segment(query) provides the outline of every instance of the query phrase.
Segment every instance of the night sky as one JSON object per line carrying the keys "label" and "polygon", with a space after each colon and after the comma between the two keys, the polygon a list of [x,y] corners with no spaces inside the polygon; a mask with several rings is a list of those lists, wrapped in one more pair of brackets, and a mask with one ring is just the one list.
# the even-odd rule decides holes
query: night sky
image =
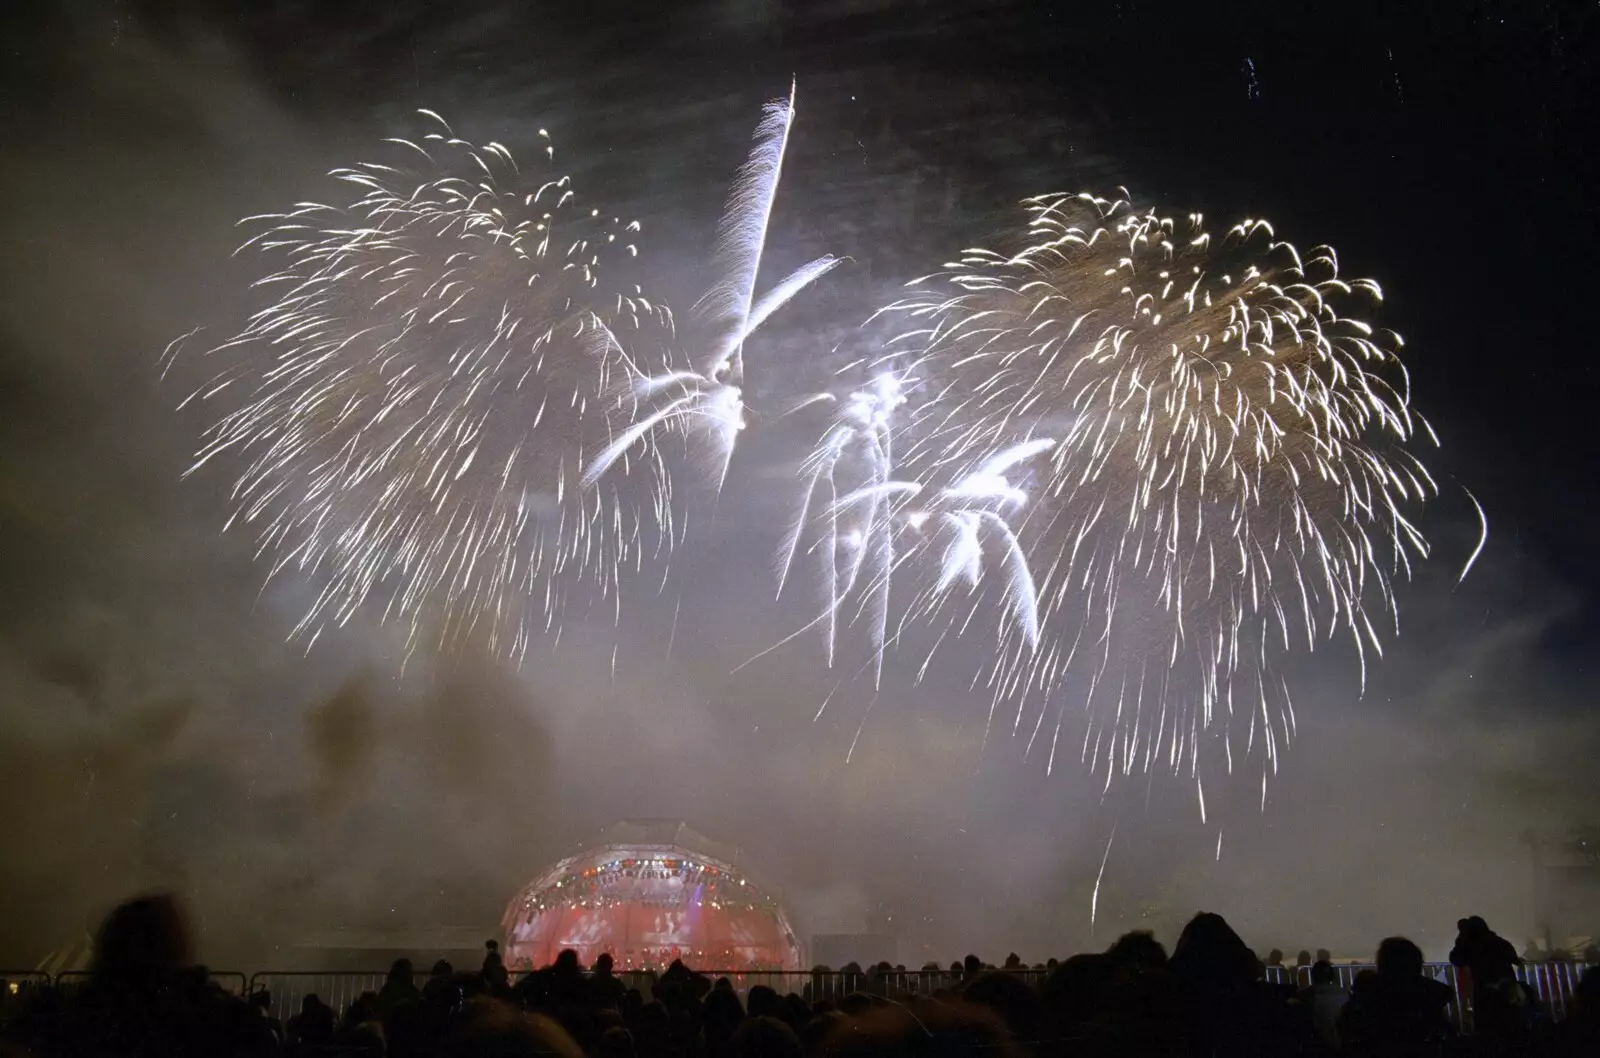
{"label": "night sky", "polygon": [[[1356,957],[1398,931],[1440,954],[1458,917],[1477,912],[1520,944],[1535,928],[1523,832],[1592,823],[1599,632],[1594,358],[1598,6],[1539,2],[1220,4],[694,0],[641,16],[639,3],[190,3],[11,4],[2,24],[4,241],[0,312],[0,903],[0,965],[25,964],[72,941],[120,895],[174,887],[194,908],[207,961],[254,968],[305,933],[335,927],[491,926],[522,881],[613,818],[669,815],[744,847],[753,867],[783,888],[806,932],[854,932],[880,904],[905,925],[901,959],[1061,955],[1145,927],[1169,942],[1194,910],[1223,912],[1258,950],[1325,946]],[[1190,785],[1159,779],[1109,797],[1069,767],[1050,775],[1007,734],[981,743],[987,697],[894,663],[864,728],[869,689],[848,686],[812,721],[837,679],[808,638],[734,673],[738,664],[805,623],[805,609],[773,600],[771,566],[797,440],[759,410],[838,366],[837,348],[902,283],[1017,227],[1023,195],[1121,186],[1170,212],[1269,217],[1286,239],[1336,245],[1346,272],[1383,281],[1382,322],[1404,333],[1413,397],[1443,441],[1427,459],[1443,490],[1422,520],[1435,554],[1398,593],[1402,630],[1358,697],[1353,654],[1338,646],[1290,666],[1301,733],[1261,812],[1253,787],[1218,795],[1220,825],[1199,826]],[[235,219],[331,194],[327,170],[372,156],[380,138],[416,132],[416,107],[436,109],[466,135],[532,154],[545,127],[581,185],[643,223],[657,291],[686,306],[704,285],[718,214],[762,106],[794,76],[800,104],[763,275],[776,276],[824,251],[851,256],[753,341],[755,425],[716,510],[677,557],[672,592],[631,606],[621,624],[576,621],[517,668],[475,653],[405,657],[399,633],[362,619],[314,646],[285,642],[310,588],[287,577],[266,589],[247,534],[226,533],[228,467],[183,480],[206,415],[173,409],[206,369],[186,360],[162,383],[161,350],[191,328],[227,335],[255,305]],[[1479,534],[1467,487],[1488,511],[1490,539],[1470,577],[1455,581]],[[1093,936],[1088,895],[1114,828]]]}

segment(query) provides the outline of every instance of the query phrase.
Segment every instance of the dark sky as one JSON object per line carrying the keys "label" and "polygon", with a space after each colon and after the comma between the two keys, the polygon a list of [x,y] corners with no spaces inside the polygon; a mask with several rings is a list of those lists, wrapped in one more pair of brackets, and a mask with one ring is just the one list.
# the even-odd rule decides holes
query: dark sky
{"label": "dark sky", "polygon": [[[1519,940],[1533,928],[1520,831],[1585,822],[1600,731],[1592,659],[1599,637],[1592,315],[1598,8],[1575,3],[1333,4],[744,2],[532,4],[226,3],[14,5],[4,17],[4,283],[0,285],[0,763],[7,777],[0,897],[38,912],[0,925],[0,965],[64,944],[114,898],[142,886],[174,885],[195,905],[211,959],[261,960],[296,933],[335,924],[482,925],[534,870],[613,817],[675,815],[736,843],[789,893],[807,931],[852,931],[879,900],[911,922],[902,956],[1060,952],[1089,942],[1088,893],[1114,826],[1095,940],[1139,924],[1165,933],[1201,906],[1228,914],[1260,948],[1326,944],[1358,955],[1398,930],[1437,950],[1460,915],[1478,911]],[[980,746],[985,701],[952,681],[918,688],[894,665],[852,762],[844,761],[869,699],[859,687],[811,721],[834,682],[811,641],[730,673],[804,619],[769,590],[785,434],[766,430],[739,457],[717,518],[677,559],[685,614],[669,659],[670,604],[642,602],[618,628],[576,625],[516,671],[485,657],[417,657],[402,673],[395,633],[361,621],[311,651],[283,643],[307,589],[286,581],[263,593],[247,537],[225,535],[227,474],[179,480],[204,419],[172,412],[187,379],[158,382],[161,348],[196,325],[226,333],[250,308],[251,261],[230,259],[236,218],[327,193],[326,170],[364,158],[381,137],[412,132],[415,107],[436,109],[471,136],[530,152],[546,126],[581,180],[645,222],[649,243],[678,261],[705,262],[724,195],[763,103],[797,76],[800,109],[768,254],[772,275],[829,250],[854,258],[774,322],[760,349],[770,390],[814,380],[836,344],[902,282],[1016,224],[1015,200],[1044,191],[1127,186],[1168,210],[1269,216],[1292,241],[1334,243],[1349,271],[1384,281],[1384,322],[1405,333],[1414,397],[1444,441],[1430,461],[1444,491],[1423,522],[1437,552],[1400,597],[1403,631],[1358,698],[1351,660],[1337,650],[1293,669],[1302,733],[1262,813],[1249,790],[1227,796],[1224,849],[1196,820],[1189,786],[1162,782],[1108,799],[1068,768],[1050,777],[1008,737]],[[1489,511],[1491,539],[1471,578],[1454,586],[1478,530],[1464,485]],[[677,304],[694,300],[705,272],[664,267],[655,285]]]}

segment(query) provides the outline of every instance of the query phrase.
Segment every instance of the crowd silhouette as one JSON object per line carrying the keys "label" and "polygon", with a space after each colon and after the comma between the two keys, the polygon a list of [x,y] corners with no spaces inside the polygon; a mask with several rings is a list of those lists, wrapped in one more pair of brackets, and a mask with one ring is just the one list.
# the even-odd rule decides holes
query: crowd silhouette
{"label": "crowd silhouette", "polygon": [[3,990],[0,1058],[226,1058],[232,1056],[419,1058],[937,1058],[957,1055],[1005,1058],[1133,1055],[1184,1058],[1269,1055],[1600,1055],[1600,966],[1588,969],[1558,1022],[1515,973],[1522,960],[1480,917],[1462,918],[1451,961],[1473,1017],[1471,1033],[1457,1032],[1449,1009],[1460,1001],[1454,988],[1428,975],[1420,948],[1402,936],[1381,940],[1374,963],[1346,988],[1326,952],[1300,952],[1291,975],[1277,950],[1262,961],[1220,915],[1202,912],[1190,920],[1170,953],[1147,932],[1127,933],[1103,952],[1081,954],[1031,970],[1012,954],[996,969],[976,957],[914,975],[917,990],[886,964],[846,976],[823,970],[797,977],[793,993],[706,975],[677,962],[647,981],[616,974],[610,955],[586,968],[567,950],[551,965],[513,978],[492,941],[479,968],[463,972],[440,960],[423,976],[407,958],[396,961],[381,986],[338,1010],[311,994],[285,1022],[273,1016],[270,995],[230,996],[194,964],[184,915],[173,899],[157,896],[127,902],[109,916],[96,939],[92,968],[81,986],[68,990],[46,985]]}

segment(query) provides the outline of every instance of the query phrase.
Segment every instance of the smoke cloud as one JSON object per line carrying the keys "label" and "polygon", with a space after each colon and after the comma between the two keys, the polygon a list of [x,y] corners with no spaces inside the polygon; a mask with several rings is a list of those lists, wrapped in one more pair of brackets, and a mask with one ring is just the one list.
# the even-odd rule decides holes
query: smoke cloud
{"label": "smoke cloud", "polygon": [[[1401,595],[1403,634],[1358,694],[1352,658],[1336,642],[1291,673],[1301,736],[1260,807],[1259,776],[1226,784],[1202,828],[1189,781],[1141,780],[1108,795],[1077,775],[1073,753],[1049,776],[1004,723],[984,742],[986,699],[894,666],[881,693],[823,670],[820,644],[807,640],[740,669],[809,616],[772,599],[768,566],[787,497],[760,438],[740,457],[717,517],[701,521],[665,594],[638,602],[620,627],[575,624],[516,667],[485,656],[410,654],[394,632],[359,620],[307,651],[288,636],[308,588],[287,576],[264,587],[248,533],[224,532],[228,468],[182,478],[204,420],[172,408],[207,369],[193,354],[250,310],[251,261],[232,258],[235,218],[318,195],[322,173],[405,128],[407,109],[426,105],[520,147],[546,122],[564,151],[646,221],[647,243],[670,264],[705,260],[719,207],[762,99],[786,87],[791,67],[691,79],[693,20],[665,29],[654,65],[572,26],[529,40],[516,17],[487,9],[450,18],[392,4],[375,24],[342,27],[293,8],[261,26],[110,3],[17,26],[40,44],[7,86],[5,283],[0,285],[0,831],[0,902],[29,911],[0,921],[0,963],[27,963],[75,941],[114,900],[152,886],[175,888],[195,911],[206,961],[252,968],[317,930],[496,925],[503,903],[538,869],[616,818],[674,816],[743,847],[752,872],[783,889],[805,933],[859,931],[880,910],[904,926],[901,959],[1058,955],[1145,927],[1170,940],[1196,909],[1224,912],[1256,946],[1367,952],[1382,935],[1405,931],[1437,953],[1460,914],[1479,913],[1514,936],[1535,924],[1519,833],[1582,821],[1596,750],[1593,673],[1580,666],[1588,599],[1541,558],[1495,538],[1464,586],[1453,575],[1476,541],[1476,518],[1448,487],[1434,525],[1438,556]],[[896,285],[991,231],[1017,196],[1116,176],[1114,137],[1092,107],[975,73],[959,80],[863,55],[801,79],[800,114],[772,238],[771,275],[826,251],[852,254],[853,279],[823,287],[772,327],[762,352],[785,383],[825,373],[833,346]],[[773,12],[723,18],[721,31],[767,41]],[[689,266],[662,268],[661,285],[681,304],[694,298]],[[158,376],[162,348],[199,326],[168,380]],[[1039,115],[1025,136],[991,120],[997,106]],[[1111,832],[1116,831],[1091,930],[1089,897]],[[884,12],[840,3],[838,19]],[[519,56],[492,50],[514,34]],[[305,47],[281,46],[300,25]]]}

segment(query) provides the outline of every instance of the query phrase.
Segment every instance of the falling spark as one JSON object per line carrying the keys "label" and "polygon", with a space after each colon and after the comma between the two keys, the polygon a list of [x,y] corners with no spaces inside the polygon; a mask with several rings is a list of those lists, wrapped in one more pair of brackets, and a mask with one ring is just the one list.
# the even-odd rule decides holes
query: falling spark
{"label": "falling spark", "polygon": [[1098,897],[1101,883],[1115,836],[1117,827],[1113,825],[1102,859],[1096,879],[1091,898],[1091,934],[1094,929],[1097,915]]}
{"label": "falling spark", "polygon": [[1462,583],[1481,553],[1487,541],[1488,535],[1488,525],[1486,516],[1481,505],[1471,491],[1464,488],[1463,490],[1474,505],[1480,521],[1480,537],[1476,546],[1467,559],[1458,577],[1458,585]]}
{"label": "falling spark", "polygon": [[666,661],[670,663],[675,643],[678,624],[681,608],[681,594],[675,601],[673,616],[670,628],[665,657]]}

